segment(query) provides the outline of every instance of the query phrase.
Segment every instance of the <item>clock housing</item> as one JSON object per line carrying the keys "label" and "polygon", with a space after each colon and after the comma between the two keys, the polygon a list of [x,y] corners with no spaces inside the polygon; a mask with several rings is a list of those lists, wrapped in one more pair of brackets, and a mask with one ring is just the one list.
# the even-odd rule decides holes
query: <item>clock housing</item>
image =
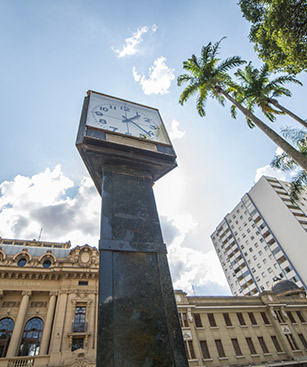
{"label": "clock housing", "polygon": [[93,91],[88,91],[84,101],[77,138],[76,145],[99,192],[101,192],[102,170],[108,167],[119,167],[128,171],[136,171],[144,175],[149,175],[155,181],[177,166],[176,155],[158,110],[153,108]]}

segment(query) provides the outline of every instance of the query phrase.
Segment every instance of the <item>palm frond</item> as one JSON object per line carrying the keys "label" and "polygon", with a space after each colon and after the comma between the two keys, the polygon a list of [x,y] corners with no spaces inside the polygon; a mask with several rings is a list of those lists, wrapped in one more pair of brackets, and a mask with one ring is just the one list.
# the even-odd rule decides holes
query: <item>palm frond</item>
{"label": "palm frond", "polygon": [[180,86],[184,83],[191,81],[194,78],[191,75],[187,74],[183,74],[177,77],[177,85]]}
{"label": "palm frond", "polygon": [[217,69],[219,73],[220,72],[223,73],[233,68],[243,64],[247,62],[246,61],[241,59],[239,56],[232,56],[234,57],[230,57],[225,60],[219,65]]}
{"label": "palm frond", "polygon": [[187,99],[196,93],[198,89],[198,85],[196,83],[192,83],[194,84],[191,84],[184,89],[180,97],[179,102],[182,106],[183,104],[183,103],[187,101]]}

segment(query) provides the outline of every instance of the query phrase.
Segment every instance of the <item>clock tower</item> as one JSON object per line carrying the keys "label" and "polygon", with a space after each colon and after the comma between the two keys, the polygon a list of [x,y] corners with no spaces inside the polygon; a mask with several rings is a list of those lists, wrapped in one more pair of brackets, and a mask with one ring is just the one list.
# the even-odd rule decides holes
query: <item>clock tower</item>
{"label": "clock tower", "polygon": [[158,110],[156,109],[91,91],[85,98],[80,122],[76,145],[102,199],[101,224],[101,234],[99,243],[100,261],[100,279],[98,320],[97,367],[188,367],[167,259],[167,251],[163,240],[152,187],[155,181],[176,167],[176,156]]}

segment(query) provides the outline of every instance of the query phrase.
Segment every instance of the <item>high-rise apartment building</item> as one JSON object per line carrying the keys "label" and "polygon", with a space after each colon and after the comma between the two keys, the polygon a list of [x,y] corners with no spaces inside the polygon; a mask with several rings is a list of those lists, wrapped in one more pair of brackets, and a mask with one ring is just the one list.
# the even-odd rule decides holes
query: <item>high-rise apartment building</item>
{"label": "high-rise apartment building", "polygon": [[304,192],[297,203],[292,203],[288,194],[290,184],[270,177],[263,176],[248,193],[244,195],[239,203],[222,221],[217,227],[211,237],[231,290],[234,295],[254,295],[271,287],[273,278],[277,277],[294,281],[298,286],[307,289],[307,268],[306,264],[307,252],[307,192]]}

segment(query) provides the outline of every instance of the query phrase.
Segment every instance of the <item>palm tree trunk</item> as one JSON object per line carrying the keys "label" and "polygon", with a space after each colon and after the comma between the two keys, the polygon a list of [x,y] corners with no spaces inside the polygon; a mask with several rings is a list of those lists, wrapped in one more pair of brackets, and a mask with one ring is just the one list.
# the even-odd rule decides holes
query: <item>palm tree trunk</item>
{"label": "palm tree trunk", "polygon": [[276,144],[286,153],[294,159],[300,167],[301,166],[307,173],[307,157],[298,151],[291,145],[285,140],[281,137],[272,129],[264,123],[253,114],[245,108],[237,101],[226,92],[220,87],[216,85],[216,90],[224,96],[233,104],[248,118],[259,128]]}
{"label": "palm tree trunk", "polygon": [[274,106],[278,108],[285,113],[294,119],[301,124],[306,128],[307,128],[307,122],[302,119],[287,109],[281,105],[280,105],[276,99],[271,99],[270,97],[269,102],[270,103],[274,105]]}

